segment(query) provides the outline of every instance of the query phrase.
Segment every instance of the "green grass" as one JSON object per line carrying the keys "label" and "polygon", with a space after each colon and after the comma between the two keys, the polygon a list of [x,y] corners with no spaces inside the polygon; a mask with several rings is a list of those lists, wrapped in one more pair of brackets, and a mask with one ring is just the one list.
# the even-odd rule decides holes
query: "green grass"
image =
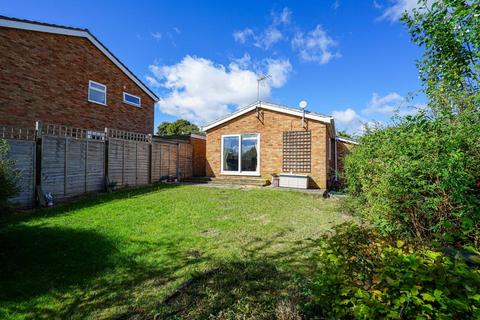
{"label": "green grass", "polygon": [[295,284],[310,273],[312,262],[309,255],[316,249],[316,238],[347,218],[338,212],[338,202],[300,193],[266,189],[237,190],[192,186],[155,186],[140,189],[100,195],[58,208],[38,211],[27,215],[4,218],[0,227],[0,319],[100,318],[135,319],[154,318],[208,318],[212,313],[217,319],[238,316],[270,319],[281,301],[295,301]]}

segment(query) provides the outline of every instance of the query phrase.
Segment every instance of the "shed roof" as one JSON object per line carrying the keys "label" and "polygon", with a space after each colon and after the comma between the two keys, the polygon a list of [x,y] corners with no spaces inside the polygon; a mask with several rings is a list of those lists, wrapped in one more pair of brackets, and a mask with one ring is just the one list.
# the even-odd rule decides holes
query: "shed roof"
{"label": "shed roof", "polygon": [[82,37],[88,39],[94,45],[110,60],[135,83],[156,102],[158,102],[159,98],[137,77],[110,51],[87,29],[78,28],[29,20],[15,18],[3,16],[0,15],[0,27],[12,28],[57,34],[67,35],[77,37]]}

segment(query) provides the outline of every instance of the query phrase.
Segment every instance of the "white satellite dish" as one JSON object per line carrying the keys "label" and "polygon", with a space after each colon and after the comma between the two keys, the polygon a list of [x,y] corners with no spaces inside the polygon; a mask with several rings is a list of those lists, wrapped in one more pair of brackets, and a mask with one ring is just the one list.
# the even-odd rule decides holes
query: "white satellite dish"
{"label": "white satellite dish", "polygon": [[301,109],[305,109],[307,106],[307,101],[303,100],[299,102],[299,106]]}

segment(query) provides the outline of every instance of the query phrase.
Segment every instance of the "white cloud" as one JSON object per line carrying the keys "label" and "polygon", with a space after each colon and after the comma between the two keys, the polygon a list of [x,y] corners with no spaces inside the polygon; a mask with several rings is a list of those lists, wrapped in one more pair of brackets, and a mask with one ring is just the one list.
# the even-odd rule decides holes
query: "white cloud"
{"label": "white cloud", "polygon": [[146,76],[146,80],[148,85],[153,88],[160,88],[161,86],[161,85],[154,77],[150,76]]}
{"label": "white cloud", "polygon": [[424,104],[415,103],[410,103],[409,99],[402,96],[395,92],[391,92],[384,96],[374,93],[364,109],[361,110],[360,114],[352,108],[348,108],[343,110],[336,110],[331,113],[334,118],[338,129],[347,131],[356,134],[362,133],[366,125],[373,126],[377,125],[389,120],[394,115],[405,116],[414,114],[420,110],[425,108]]}
{"label": "white cloud", "polygon": [[360,133],[362,130],[366,121],[366,120],[359,115],[356,111],[351,108],[348,108],[344,110],[336,110],[331,113],[335,121],[336,126],[338,130],[345,130],[351,133]]}
{"label": "white cloud", "polygon": [[181,32],[181,30],[177,27],[173,27],[173,30],[178,34],[182,33]]}
{"label": "white cloud", "polygon": [[335,10],[339,8],[341,4],[340,1],[341,0],[335,0],[333,4],[332,3],[332,8]]}
{"label": "white cloud", "polygon": [[271,26],[263,32],[260,36],[254,36],[255,40],[254,45],[257,47],[262,48],[266,50],[270,49],[274,44],[280,41],[284,38],[283,34],[275,27]]}
{"label": "white cloud", "polygon": [[240,43],[243,44],[251,37],[254,37],[254,33],[252,29],[248,28],[246,28],[243,30],[234,32],[233,35],[235,41]]}
{"label": "white cloud", "polygon": [[[411,13],[413,9],[420,7],[418,0],[392,0],[393,4],[385,8],[382,14],[379,18],[379,20],[388,20],[392,22],[399,20],[403,13],[406,12]],[[427,0],[427,6],[429,6],[436,0]],[[374,2],[374,7],[381,7],[380,3]]]}
{"label": "white cloud", "polygon": [[243,44],[249,40],[253,40],[253,45],[259,48],[266,50],[270,49],[275,44],[280,41],[285,39],[285,35],[283,33],[279,28],[286,25],[290,24],[292,12],[289,8],[285,7],[280,13],[272,12],[271,15],[272,22],[264,30],[259,32],[255,32],[250,28],[246,28],[242,30],[233,32],[233,36],[236,42]]}
{"label": "white cloud", "polygon": [[340,58],[341,54],[333,49],[337,46],[337,42],[332,39],[320,25],[317,25],[316,28],[310,31],[306,35],[302,32],[298,32],[292,40],[292,47],[298,51],[301,59],[305,61],[310,61],[317,62],[321,64],[325,64],[335,58]]}
{"label": "white cloud", "polygon": [[391,92],[384,96],[381,96],[374,92],[371,99],[368,103],[366,107],[362,111],[363,114],[368,115],[377,115],[392,116],[397,113],[400,116],[404,116],[414,114],[418,111],[418,109],[424,108],[424,105],[420,104],[415,104],[409,103],[408,99],[395,92]]}
{"label": "white cloud", "polygon": [[363,113],[368,115],[372,114],[376,114],[391,115],[398,109],[404,105],[406,101],[406,99],[395,92],[393,92],[383,96],[381,96],[376,93],[373,93],[372,97],[368,104],[366,108],[362,110]]}
{"label": "white cloud", "polygon": [[288,7],[284,7],[282,11],[283,12],[278,13],[272,12],[273,22],[275,24],[289,24],[291,21],[292,12]]}
{"label": "white cloud", "polygon": [[[169,66],[150,65],[150,69],[157,82],[169,92],[162,96],[158,104],[159,109],[164,113],[186,119],[200,125],[205,124],[229,113],[229,106],[244,106],[256,100],[257,70],[247,70],[235,62],[230,63],[227,67],[199,57],[185,56],[179,63]],[[264,70],[273,76],[262,88],[262,96],[269,96],[272,89],[283,86],[286,82],[292,66],[288,60],[274,59],[267,59],[262,62]]]}
{"label": "white cloud", "polygon": [[159,40],[161,40],[162,36],[162,33],[161,33],[157,31],[158,32],[152,32],[151,35],[154,39]]}
{"label": "white cloud", "polygon": [[276,59],[265,59],[266,71],[268,75],[270,75],[269,81],[269,85],[274,88],[279,88],[286,84],[289,75],[292,70],[292,67],[289,60]]}

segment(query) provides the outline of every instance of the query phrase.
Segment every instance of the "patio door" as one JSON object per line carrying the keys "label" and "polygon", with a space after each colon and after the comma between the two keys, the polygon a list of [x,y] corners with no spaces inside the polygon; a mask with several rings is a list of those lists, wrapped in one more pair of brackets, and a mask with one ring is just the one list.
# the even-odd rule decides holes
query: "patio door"
{"label": "patio door", "polygon": [[259,138],[259,134],[237,134],[233,135],[226,135],[222,136],[222,150],[221,173],[223,174],[238,175],[259,175],[259,163],[260,159]]}

